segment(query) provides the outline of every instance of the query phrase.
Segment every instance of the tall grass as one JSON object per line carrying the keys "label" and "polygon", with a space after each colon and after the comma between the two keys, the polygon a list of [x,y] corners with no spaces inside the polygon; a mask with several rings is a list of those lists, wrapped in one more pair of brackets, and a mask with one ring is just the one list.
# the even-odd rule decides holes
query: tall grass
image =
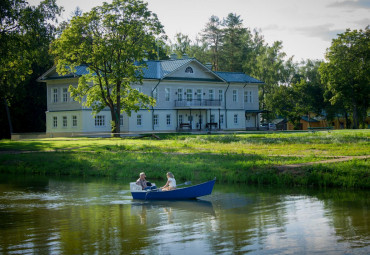
{"label": "tall grass", "polygon": [[37,151],[37,152],[18,154],[0,153],[0,173],[54,175],[89,176],[106,176],[114,178],[137,178],[139,172],[145,171],[148,178],[156,180],[164,180],[166,171],[172,171],[179,180],[204,181],[216,177],[219,182],[242,183],[251,183],[285,185],[322,186],[334,186],[354,188],[369,188],[369,164],[367,160],[355,160],[339,163],[314,165],[290,171],[280,172],[274,166],[317,161],[337,156],[358,155],[369,155],[369,143],[370,131],[366,130],[344,131],[307,133],[293,133],[208,135],[158,134],[163,140],[158,140],[147,137],[141,139],[99,138],[92,139],[88,138],[70,139],[66,138],[14,141],[4,140],[0,141],[0,151]]}

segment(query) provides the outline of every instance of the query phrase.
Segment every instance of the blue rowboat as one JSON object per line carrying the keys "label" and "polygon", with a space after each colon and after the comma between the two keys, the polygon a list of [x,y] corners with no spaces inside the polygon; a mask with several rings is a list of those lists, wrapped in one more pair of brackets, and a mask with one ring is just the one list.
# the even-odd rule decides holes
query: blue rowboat
{"label": "blue rowboat", "polygon": [[198,197],[205,196],[211,194],[216,180],[216,177],[215,179],[207,182],[196,185],[191,186],[182,188],[178,188],[174,190],[169,191],[151,190],[148,191],[144,190],[131,190],[131,192],[133,199],[148,200],[179,200],[194,199]]}

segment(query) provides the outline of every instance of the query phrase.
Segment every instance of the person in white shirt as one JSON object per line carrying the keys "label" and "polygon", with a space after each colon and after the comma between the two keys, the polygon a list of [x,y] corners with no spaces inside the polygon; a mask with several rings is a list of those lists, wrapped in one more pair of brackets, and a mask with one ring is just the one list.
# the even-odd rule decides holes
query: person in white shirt
{"label": "person in white shirt", "polygon": [[170,172],[168,172],[167,175],[167,179],[168,179],[166,184],[162,187],[161,188],[162,191],[167,191],[176,189],[176,181],[173,174]]}

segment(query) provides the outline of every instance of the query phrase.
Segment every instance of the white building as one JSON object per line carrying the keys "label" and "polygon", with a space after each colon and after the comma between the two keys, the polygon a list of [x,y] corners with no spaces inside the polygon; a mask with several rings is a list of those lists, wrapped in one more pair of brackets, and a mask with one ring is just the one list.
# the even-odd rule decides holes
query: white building
{"label": "white building", "polygon": [[[176,59],[157,61],[146,61],[147,67],[144,71],[143,85],[132,85],[144,94],[152,96],[156,99],[156,106],[149,111],[144,109],[132,113],[130,118],[125,114],[121,114],[121,132],[154,132],[163,131],[170,132],[184,130],[240,130],[253,129],[259,126],[259,116],[258,85],[263,83],[243,73],[225,72],[215,72],[195,59],[189,58],[185,59]],[[57,75],[55,66],[38,79],[39,82],[46,82],[47,92],[46,133],[52,135],[71,135],[76,134],[107,133],[111,131],[110,121],[111,117],[109,109],[103,110],[94,117],[91,109],[83,106],[71,98],[68,89],[69,85],[77,86],[79,77],[87,72],[86,67],[80,65],[74,74],[63,76]]]}

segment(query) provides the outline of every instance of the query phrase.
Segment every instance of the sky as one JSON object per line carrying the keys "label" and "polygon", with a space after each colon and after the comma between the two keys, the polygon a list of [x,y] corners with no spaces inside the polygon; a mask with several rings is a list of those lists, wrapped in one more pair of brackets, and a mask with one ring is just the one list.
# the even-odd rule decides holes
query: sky
{"label": "sky", "polygon": [[[357,29],[363,29],[370,24],[370,0],[222,0],[146,0],[149,9],[158,15],[159,20],[162,24],[169,39],[173,40],[176,33],[182,33],[188,35],[193,41],[204,28],[210,17],[215,15],[222,19],[230,13],[235,13],[243,19],[244,26],[251,29],[258,29],[264,37],[266,42],[270,45],[275,41],[283,41],[283,50],[289,57],[294,56],[295,61],[306,59],[324,59],[326,49],[330,47],[332,39],[337,37],[337,33],[343,33],[348,28],[352,30]],[[57,4],[65,9],[62,19],[68,19],[78,5],[85,13],[95,6],[102,5],[103,0],[57,0]],[[29,4],[38,4],[40,0],[29,0]]]}

